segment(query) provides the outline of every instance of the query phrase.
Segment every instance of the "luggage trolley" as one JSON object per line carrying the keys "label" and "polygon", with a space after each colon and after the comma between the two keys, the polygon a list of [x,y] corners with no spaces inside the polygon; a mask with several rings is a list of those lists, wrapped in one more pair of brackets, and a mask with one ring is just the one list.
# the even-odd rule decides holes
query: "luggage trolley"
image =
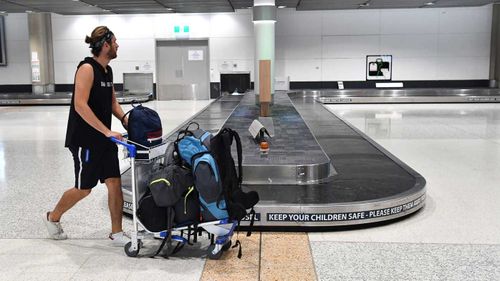
{"label": "luggage trolley", "polygon": [[[165,238],[171,235],[171,240],[180,243],[181,248],[189,241],[181,235],[174,235],[166,230],[155,232],[149,231],[141,222],[137,216],[138,192],[138,182],[137,167],[146,166],[146,169],[140,169],[145,172],[152,167],[155,161],[160,161],[165,154],[168,143],[163,143],[143,151],[137,151],[136,146],[112,137],[111,141],[121,145],[127,150],[130,161],[132,204],[133,229],[131,232],[131,242],[127,243],[124,248],[125,253],[130,257],[137,257],[142,246],[142,239]],[[195,226],[193,225],[184,225],[180,227],[173,227],[171,232],[192,229],[197,232],[201,227],[210,234],[215,236],[215,242],[210,245],[206,253],[210,259],[219,259],[222,255],[222,253],[230,248],[232,236],[237,225],[237,221],[225,219],[207,222],[201,222]],[[137,157],[139,152],[141,155]]]}

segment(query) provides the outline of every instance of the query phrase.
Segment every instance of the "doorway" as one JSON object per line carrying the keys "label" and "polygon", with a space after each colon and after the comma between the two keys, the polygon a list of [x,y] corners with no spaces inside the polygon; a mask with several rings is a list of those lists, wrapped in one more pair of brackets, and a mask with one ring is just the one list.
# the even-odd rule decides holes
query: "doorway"
{"label": "doorway", "polygon": [[209,77],[209,68],[208,39],[202,39],[200,40],[157,40],[156,45],[157,92],[158,100],[206,100],[210,98]]}

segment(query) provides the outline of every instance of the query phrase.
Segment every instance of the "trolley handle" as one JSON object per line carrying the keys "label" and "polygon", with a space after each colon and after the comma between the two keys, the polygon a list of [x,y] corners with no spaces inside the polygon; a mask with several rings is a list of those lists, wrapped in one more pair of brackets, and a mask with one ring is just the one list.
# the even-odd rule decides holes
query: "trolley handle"
{"label": "trolley handle", "polygon": [[135,158],[136,156],[136,150],[137,152],[135,145],[129,144],[123,141],[119,140],[114,137],[111,137],[110,140],[115,143],[122,145],[127,148],[128,151],[130,156],[131,157]]}

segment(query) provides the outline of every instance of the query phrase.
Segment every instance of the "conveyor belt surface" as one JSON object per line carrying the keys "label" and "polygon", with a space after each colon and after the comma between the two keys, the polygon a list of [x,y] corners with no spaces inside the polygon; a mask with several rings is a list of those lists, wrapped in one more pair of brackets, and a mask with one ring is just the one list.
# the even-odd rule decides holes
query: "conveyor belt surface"
{"label": "conveyor belt surface", "polygon": [[[69,105],[71,102],[71,97],[72,93],[68,92],[60,92],[56,93],[36,94],[28,93],[0,94],[0,105]],[[142,102],[149,101],[152,97],[152,93],[138,94],[124,94],[121,92],[116,92],[116,97],[119,103],[129,103],[133,101]]]}
{"label": "conveyor belt surface", "polygon": [[300,93],[304,96],[314,96],[319,102],[327,104],[338,103],[493,103],[500,102],[500,89],[496,88],[479,88],[461,89],[439,88],[425,88],[423,89],[355,89],[333,90],[308,90],[294,91],[292,92]]}
{"label": "conveyor belt surface", "polygon": [[[390,220],[410,214],[420,209],[425,204],[425,179],[420,175],[361,132],[343,121],[325,108],[321,103],[316,101],[314,96],[305,96],[301,93],[276,93],[271,111],[271,116],[278,119],[283,117],[280,107],[293,105],[298,117],[292,121],[311,130],[307,137],[315,139],[331,162],[337,173],[327,181],[311,184],[298,181],[293,184],[254,184],[250,182],[244,182],[243,189],[248,190],[255,190],[259,192],[261,200],[255,208],[257,215],[256,226],[273,229],[292,227],[321,227],[319,228],[347,225],[356,225]],[[255,106],[245,100],[255,100],[254,95],[250,92],[247,97],[237,96],[224,96],[189,121],[199,122],[202,128],[215,132],[224,125],[241,127],[236,120],[243,118],[242,124],[252,120],[249,108]],[[288,138],[296,132],[286,130],[276,134],[276,138]],[[249,137],[249,132],[242,129],[238,131],[243,139]],[[175,140],[178,132],[174,132],[168,140]],[[247,151],[243,154],[247,157],[253,152]],[[272,156],[273,150],[272,146],[268,156]]]}

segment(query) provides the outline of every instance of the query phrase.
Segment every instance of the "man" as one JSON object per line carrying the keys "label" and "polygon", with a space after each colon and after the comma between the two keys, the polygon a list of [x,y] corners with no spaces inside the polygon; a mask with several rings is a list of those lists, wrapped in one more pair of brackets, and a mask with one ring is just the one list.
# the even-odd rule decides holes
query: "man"
{"label": "man", "polygon": [[[72,152],[75,169],[75,186],[65,191],[54,209],[43,215],[44,222],[52,239],[60,240],[68,239],[60,224],[61,216],[78,202],[90,194],[93,187],[97,185],[98,180],[106,184],[108,191],[108,206],[110,211],[112,228],[109,237],[115,246],[122,246],[131,240],[122,230],[122,214],[123,200],[119,164],[116,145],[110,141],[111,136],[122,140],[122,133],[111,131],[111,114],[120,119],[125,115],[116,99],[113,83],[113,74],[108,62],[117,57],[117,50],[119,46],[113,33],[105,26],[99,26],[93,30],[91,37],[86,37],[85,42],[89,44],[94,57],[86,57],[78,66],[75,77],[74,87],[69,116],[65,145]],[[127,124],[126,118],[123,124]]]}

